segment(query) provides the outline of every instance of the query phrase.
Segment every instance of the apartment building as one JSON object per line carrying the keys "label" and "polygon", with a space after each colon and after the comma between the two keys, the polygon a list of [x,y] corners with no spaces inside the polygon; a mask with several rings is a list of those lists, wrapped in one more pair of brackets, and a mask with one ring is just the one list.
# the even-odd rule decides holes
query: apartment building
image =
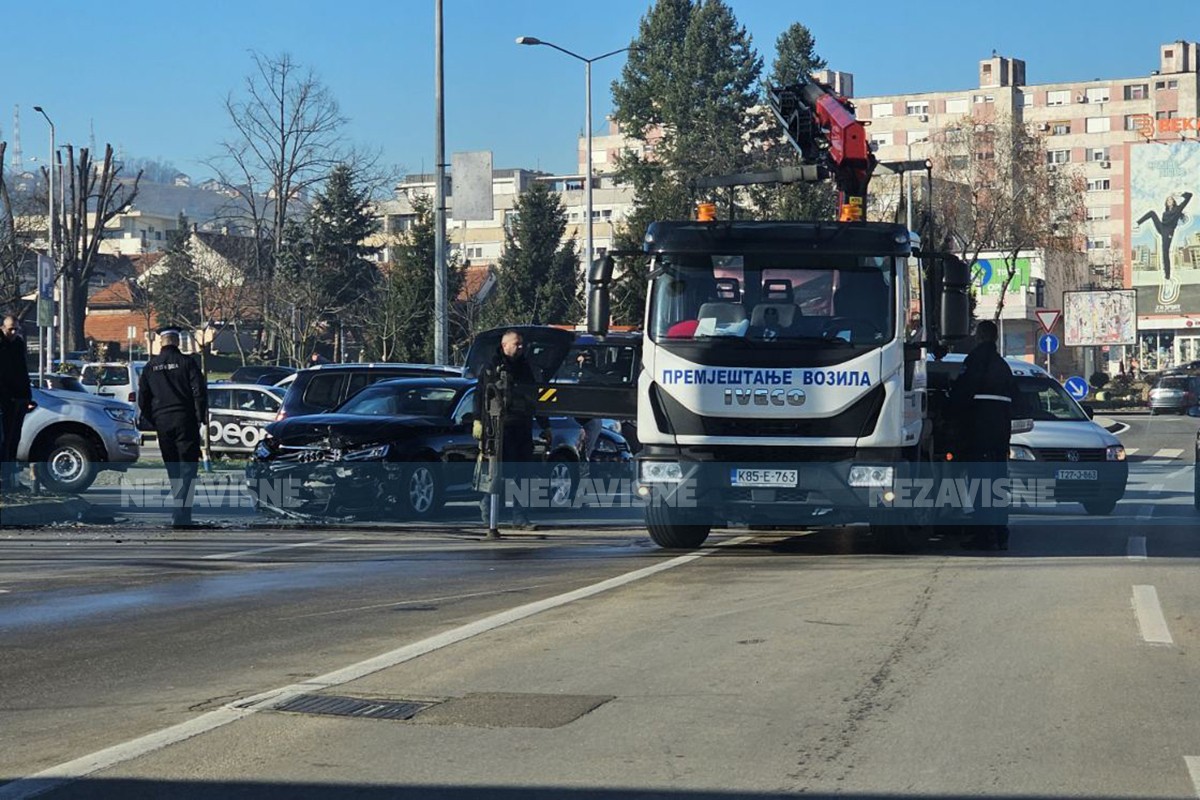
{"label": "apartment building", "polygon": [[1048,162],[1078,168],[1086,181],[1088,285],[1137,289],[1139,344],[1135,349],[1110,348],[1106,355],[1111,362],[1137,355],[1144,369],[1155,369],[1200,358],[1200,198],[1178,213],[1190,194],[1200,194],[1200,44],[1177,40],[1158,47],[1157,67],[1140,76],[1083,80],[1049,84],[1027,84],[1025,61],[995,54],[979,62],[976,86],[963,90],[854,98],[859,118],[870,123],[868,132],[881,161],[930,157],[937,132],[969,116],[984,121],[1006,118],[1035,127],[1046,138]]}

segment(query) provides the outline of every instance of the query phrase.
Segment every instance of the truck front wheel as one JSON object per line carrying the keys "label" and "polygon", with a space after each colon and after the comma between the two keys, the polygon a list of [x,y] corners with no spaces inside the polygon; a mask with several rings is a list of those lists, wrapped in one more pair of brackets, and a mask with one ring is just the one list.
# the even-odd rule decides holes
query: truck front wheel
{"label": "truck front wheel", "polygon": [[686,519],[677,508],[649,504],[646,508],[646,522],[650,537],[656,545],[666,549],[695,549],[700,547],[706,540],[711,530],[711,523],[698,523],[693,519]]}

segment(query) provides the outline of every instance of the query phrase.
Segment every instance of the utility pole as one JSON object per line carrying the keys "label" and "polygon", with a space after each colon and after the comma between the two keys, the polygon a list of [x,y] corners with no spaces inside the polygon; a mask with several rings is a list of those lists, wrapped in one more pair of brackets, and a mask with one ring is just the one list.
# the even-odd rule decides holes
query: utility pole
{"label": "utility pole", "polygon": [[434,296],[434,364],[448,364],[447,295],[448,277],[446,259],[446,181],[443,78],[443,29],[442,0],[435,0],[435,104],[436,108],[435,153],[436,168],[435,191],[435,253]]}

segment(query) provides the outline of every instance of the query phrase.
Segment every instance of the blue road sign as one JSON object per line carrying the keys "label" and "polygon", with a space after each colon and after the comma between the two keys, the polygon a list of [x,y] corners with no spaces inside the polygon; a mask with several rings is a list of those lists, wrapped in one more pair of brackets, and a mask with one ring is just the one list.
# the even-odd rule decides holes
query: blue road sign
{"label": "blue road sign", "polygon": [[1047,333],[1039,337],[1038,345],[1039,351],[1045,354],[1051,354],[1055,352],[1059,349],[1059,340],[1057,336]]}
{"label": "blue road sign", "polygon": [[1070,396],[1078,401],[1086,398],[1090,390],[1088,383],[1082,377],[1074,376],[1067,379],[1064,387]]}

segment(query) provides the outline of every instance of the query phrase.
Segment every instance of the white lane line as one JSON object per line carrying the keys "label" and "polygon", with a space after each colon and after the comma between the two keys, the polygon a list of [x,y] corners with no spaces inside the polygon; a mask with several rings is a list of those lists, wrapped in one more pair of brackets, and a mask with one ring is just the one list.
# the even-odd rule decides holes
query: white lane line
{"label": "white lane line", "polygon": [[1127,551],[1127,557],[1132,560],[1147,560],[1146,536],[1134,536],[1128,538]]}
{"label": "white lane line", "polygon": [[1171,481],[1188,473],[1193,469],[1193,465],[1187,465],[1189,466],[1182,467],[1165,476],[1165,481]]}
{"label": "white lane line", "polygon": [[1140,632],[1144,641],[1153,644],[1174,644],[1160,605],[1155,587],[1147,585],[1134,585],[1132,601]]}
{"label": "white lane line", "polygon": [[1174,459],[1179,457],[1184,452],[1183,449],[1171,448],[1161,448],[1151,457],[1158,459]]}
{"label": "white lane line", "polygon": [[1194,792],[1200,798],[1200,757],[1196,756],[1185,756],[1185,763],[1192,782]]}
{"label": "white lane line", "polygon": [[1110,433],[1118,436],[1129,430],[1132,427],[1128,424],[1120,421],[1115,421],[1114,428],[1108,429]]}
{"label": "white lane line", "polygon": [[[46,769],[30,776],[22,777],[0,786],[0,800],[24,800],[61,787],[75,780],[224,726],[259,711],[272,708],[301,694],[323,690],[352,681],[540,613],[609,591],[691,562],[718,551],[716,547],[665,561],[562,594],[509,609],[312,679],[267,691],[226,705],[190,720]],[[722,542],[718,546],[731,546],[753,540],[754,536],[741,536]]]}
{"label": "white lane line", "polygon": [[[1155,507],[1152,503],[1139,506],[1139,511],[1136,518],[1140,521],[1149,520],[1153,515]],[[1157,483],[1149,487],[1149,492],[1156,494],[1163,490],[1165,484]]]}
{"label": "white lane line", "polygon": [[237,558],[243,556],[288,549],[317,546],[333,542],[342,541],[353,538],[349,536],[340,536],[314,541],[271,546],[229,553],[210,554],[200,558],[204,560],[221,560]]}

